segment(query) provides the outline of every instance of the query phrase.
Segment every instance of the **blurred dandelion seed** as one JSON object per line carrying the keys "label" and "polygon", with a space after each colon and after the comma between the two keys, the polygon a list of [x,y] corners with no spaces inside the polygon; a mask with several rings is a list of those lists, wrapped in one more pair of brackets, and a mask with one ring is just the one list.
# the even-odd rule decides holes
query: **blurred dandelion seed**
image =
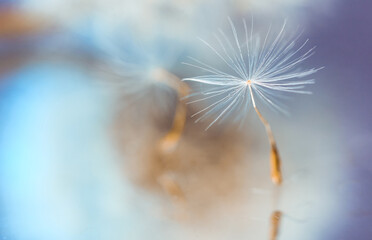
{"label": "blurred dandelion seed", "polygon": [[[155,94],[156,98],[149,102],[149,109],[156,109],[156,112],[166,112],[171,108],[172,104],[165,95],[165,91],[174,91],[177,95],[177,100],[175,112],[172,120],[172,124],[168,132],[159,141],[156,148],[163,154],[167,154],[174,150],[182,134],[186,120],[187,106],[181,99],[188,95],[189,89],[186,83],[185,83],[178,77],[161,66],[158,66],[152,63],[147,64],[145,67],[135,63],[127,63],[117,58],[113,58],[108,61],[110,75],[110,79],[115,81],[112,84],[120,90],[120,94],[124,96],[127,100],[126,104],[134,103],[138,101],[147,100],[151,94]],[[165,114],[161,114],[162,118]]]}
{"label": "blurred dandelion seed", "polygon": [[[176,148],[183,134],[187,113],[187,107],[185,102],[180,100],[188,95],[189,90],[188,85],[177,76],[170,71],[177,61],[181,53],[176,44],[165,38],[147,41],[139,41],[135,38],[127,37],[125,42],[119,41],[113,42],[109,40],[104,44],[108,47],[110,55],[107,61],[114,72],[115,87],[118,87],[120,96],[127,100],[123,103],[131,110],[133,106],[136,112],[140,105],[142,109],[147,109],[137,112],[141,117],[143,112],[146,118],[148,113],[165,122],[168,123],[165,119],[169,120],[170,126],[166,133],[165,133],[154,142],[154,150],[162,163],[158,162],[160,164],[164,164]],[[164,171],[158,179],[158,183],[169,196],[183,199],[182,193],[182,189],[174,178],[169,176],[169,171]],[[172,116],[170,110],[175,108],[175,110]],[[176,100],[173,96],[175,92],[177,96]]]}
{"label": "blurred dandelion seed", "polygon": [[277,36],[273,37],[270,26],[262,43],[257,33],[253,34],[253,19],[250,31],[248,31],[246,20],[243,21],[245,39],[242,43],[239,39],[238,32],[230,18],[228,20],[232,30],[233,42],[229,40],[226,34],[221,30],[214,36],[221,50],[217,50],[214,46],[201,39],[204,44],[213,52],[215,56],[223,62],[231,73],[225,72],[194,58],[190,58],[193,62],[184,64],[203,70],[209,74],[196,77],[182,79],[213,87],[205,91],[198,92],[188,97],[200,95],[202,97],[187,103],[196,103],[204,101],[214,101],[209,105],[191,116],[198,116],[195,123],[211,117],[215,119],[207,126],[206,130],[219,121],[223,120],[228,116],[243,121],[247,112],[251,100],[254,109],[265,127],[271,146],[271,179],[276,184],[280,184],[282,180],[280,166],[280,159],[270,125],[257,108],[255,99],[255,95],[270,107],[283,112],[286,111],[275,101],[282,92],[289,93],[311,94],[311,92],[303,90],[306,85],[315,83],[313,79],[303,79],[316,72],[322,68],[314,68],[306,70],[299,69],[299,65],[313,55],[315,47],[303,51],[309,40],[300,45],[295,44],[301,35],[284,40],[285,21]]}
{"label": "blurred dandelion seed", "polygon": [[173,117],[172,124],[170,129],[164,137],[160,139],[158,147],[159,151],[163,154],[166,154],[174,150],[180,139],[183,132],[186,120],[187,108],[185,103],[180,100],[189,93],[188,87],[180,78],[166,70],[162,68],[154,68],[149,72],[151,84],[163,84],[175,91],[177,94],[177,100],[175,112]]}

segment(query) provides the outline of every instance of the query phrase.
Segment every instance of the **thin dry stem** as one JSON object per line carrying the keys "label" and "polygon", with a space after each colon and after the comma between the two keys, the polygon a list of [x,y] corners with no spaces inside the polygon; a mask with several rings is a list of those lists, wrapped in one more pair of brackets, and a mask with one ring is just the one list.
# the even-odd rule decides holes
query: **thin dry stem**
{"label": "thin dry stem", "polygon": [[271,178],[273,183],[279,185],[280,185],[282,181],[281,166],[281,162],[279,154],[277,147],[276,142],[272,133],[271,127],[267,121],[262,115],[256,106],[250,81],[247,81],[249,88],[253,106],[255,110],[261,121],[265,127],[269,140],[271,148],[270,160],[271,170]]}
{"label": "thin dry stem", "polygon": [[[171,73],[163,69],[156,69],[153,74],[154,78],[158,81],[162,82],[166,84],[172,88],[177,91],[178,100],[173,120],[172,125],[170,129],[166,135],[159,141],[158,145],[160,154],[163,160],[167,159],[169,157],[168,154],[174,150],[178,143],[182,135],[184,128],[186,120],[187,115],[187,111],[186,104],[180,100],[187,95],[189,91],[188,86],[184,83],[178,77]],[[177,202],[181,201],[181,202],[185,201],[185,197],[183,191],[176,180],[168,174],[166,173],[161,175],[158,180],[159,183],[165,192],[170,196],[177,200]]]}
{"label": "thin dry stem", "polygon": [[180,100],[188,94],[189,90],[188,86],[179,78],[173,74],[163,69],[157,69],[154,74],[155,74],[155,78],[159,81],[163,82],[169,86],[177,91],[178,97],[178,102],[176,108],[174,117],[171,129],[168,132],[160,141],[160,150],[165,153],[172,151],[178,143],[181,136],[183,132],[186,120],[186,116],[187,112],[186,104]]}
{"label": "thin dry stem", "polygon": [[274,211],[271,216],[271,225],[270,240],[276,240],[278,236],[279,232],[280,221],[281,219],[282,214],[281,211]]}

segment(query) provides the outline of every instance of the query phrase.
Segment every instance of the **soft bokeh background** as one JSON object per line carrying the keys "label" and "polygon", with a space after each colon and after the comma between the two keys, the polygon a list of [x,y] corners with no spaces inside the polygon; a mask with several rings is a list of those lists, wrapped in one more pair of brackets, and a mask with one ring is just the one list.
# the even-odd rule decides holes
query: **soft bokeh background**
{"label": "soft bokeh background", "polygon": [[[227,1],[196,0],[192,1],[59,1],[0,1],[0,239],[16,240],[77,239],[269,239],[271,213],[276,210],[283,211],[278,239],[370,239],[372,232],[372,191],[370,187],[372,180],[371,146],[372,142],[370,78],[371,74],[372,28],[371,3],[362,0],[348,1],[271,0]],[[169,173],[158,164],[153,144],[169,127],[175,105],[175,93],[169,88],[148,83],[153,69],[162,68],[182,78],[198,74],[182,63],[188,55],[210,59],[197,37],[208,39],[220,28],[228,32],[228,16],[238,23],[242,17],[250,20],[252,15],[257,28],[266,29],[269,23],[281,25],[284,18],[288,21],[288,33],[301,28],[312,45],[317,45],[316,54],[305,64],[310,67],[326,66],[317,74],[312,96],[295,96],[289,104],[291,116],[287,117],[268,111],[263,111],[272,125],[283,159],[284,184],[278,189],[269,180],[268,148],[263,129],[253,111],[245,127],[239,129],[228,123],[205,132],[202,125],[188,120],[183,138],[171,158],[180,164]],[[160,188],[157,177],[168,173],[179,182],[187,197],[186,204],[175,201]]]}

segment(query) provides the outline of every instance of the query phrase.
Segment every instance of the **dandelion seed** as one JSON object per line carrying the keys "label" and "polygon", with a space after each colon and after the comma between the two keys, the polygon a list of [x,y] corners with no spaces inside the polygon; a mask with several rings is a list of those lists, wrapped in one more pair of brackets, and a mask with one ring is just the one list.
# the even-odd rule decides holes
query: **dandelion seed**
{"label": "dandelion seed", "polygon": [[[184,101],[180,100],[189,94],[189,87],[175,75],[163,68],[159,67],[157,68],[153,67],[152,69],[145,69],[142,71],[134,71],[134,68],[120,69],[110,69],[110,80],[114,80],[111,84],[119,90],[120,94],[126,98],[125,106],[134,105],[142,102],[148,104],[146,107],[157,115],[159,115],[164,119],[164,113],[168,112],[171,108],[173,104],[165,95],[165,93],[172,91],[177,94],[177,99],[176,106],[171,126],[168,132],[161,138],[157,144],[158,150],[163,154],[167,154],[174,150],[178,143],[182,135],[186,121],[187,107]],[[124,67],[124,63],[118,65]]]}
{"label": "dandelion seed", "polygon": [[[156,109],[156,113],[165,112],[170,108],[171,103],[164,97],[164,93],[170,90],[177,93],[177,100],[176,107],[171,127],[164,137],[159,141],[158,145],[159,151],[166,154],[174,150],[180,139],[183,132],[186,119],[186,112],[187,107],[184,101],[180,100],[187,96],[189,91],[188,86],[175,75],[165,69],[160,67],[156,68],[155,67],[151,69],[135,72],[133,67],[132,72],[123,70],[111,73],[111,79],[115,81],[114,86],[118,87],[121,94],[125,96],[128,104],[132,102],[142,101],[155,94],[157,98],[147,102],[151,105],[147,106],[151,109]],[[118,66],[124,66],[122,63]]]}
{"label": "dandelion seed", "polygon": [[313,79],[305,79],[310,75],[316,72],[321,68],[315,68],[303,70],[298,66],[314,54],[315,47],[305,50],[308,40],[300,45],[296,44],[299,36],[288,39],[284,39],[285,22],[277,35],[273,38],[270,27],[262,42],[259,36],[253,33],[253,21],[249,32],[245,20],[243,20],[244,32],[244,42],[239,40],[238,32],[230,18],[229,20],[233,37],[233,42],[229,40],[226,34],[221,29],[215,36],[219,46],[220,50],[205,41],[201,40],[212,52],[216,58],[226,65],[227,71],[220,70],[197,59],[191,58],[192,62],[184,64],[203,70],[209,74],[206,75],[182,79],[211,87],[207,90],[196,93],[200,98],[189,103],[195,103],[209,100],[214,102],[192,115],[197,117],[196,122],[204,120],[213,116],[214,118],[206,129],[228,117],[242,121],[246,114],[251,102],[258,116],[265,127],[271,146],[271,175],[273,183],[280,184],[282,180],[280,166],[280,159],[275,141],[269,124],[257,108],[256,97],[275,110],[286,112],[278,103],[277,99],[281,93],[291,93],[310,94],[311,92],[304,90],[304,86],[315,83]]}
{"label": "dandelion seed", "polygon": [[145,107],[147,111],[140,112],[149,112],[157,118],[163,120],[165,115],[169,115],[169,110],[174,107],[174,102],[170,100],[170,95],[176,93],[177,97],[175,112],[170,130],[156,145],[161,152],[168,153],[174,149],[181,137],[186,119],[186,104],[180,100],[188,94],[188,88],[187,84],[169,70],[174,68],[175,64],[182,55],[182,48],[179,43],[163,36],[159,36],[149,40],[139,40],[133,30],[126,29],[125,34],[121,33],[116,37],[110,38],[103,38],[101,44],[105,46],[105,58],[110,70],[110,81],[119,91],[120,96],[123,96],[125,100],[124,105],[129,106],[129,105],[136,106],[140,104]]}

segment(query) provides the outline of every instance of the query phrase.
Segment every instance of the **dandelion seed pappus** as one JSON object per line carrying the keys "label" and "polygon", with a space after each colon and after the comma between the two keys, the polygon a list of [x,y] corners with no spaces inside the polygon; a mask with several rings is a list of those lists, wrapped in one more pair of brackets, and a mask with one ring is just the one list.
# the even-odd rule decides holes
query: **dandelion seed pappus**
{"label": "dandelion seed pappus", "polygon": [[314,68],[303,70],[298,66],[314,54],[315,47],[305,50],[309,40],[297,45],[300,35],[285,40],[286,20],[276,36],[274,36],[270,26],[262,42],[260,36],[254,32],[253,20],[249,31],[245,20],[241,21],[244,28],[244,42],[239,41],[238,31],[230,18],[228,20],[231,28],[232,42],[226,33],[221,30],[214,36],[218,44],[218,48],[202,39],[200,39],[211,51],[213,57],[217,57],[225,66],[227,70],[221,70],[200,60],[192,58],[190,63],[185,64],[207,72],[209,74],[183,79],[185,81],[194,82],[208,86],[207,90],[195,93],[189,96],[201,96],[195,100],[189,101],[189,104],[203,102],[212,100],[213,102],[191,116],[197,117],[196,122],[211,118],[212,120],[205,130],[213,126],[216,122],[226,119],[233,119],[238,116],[241,122],[248,111],[250,102],[265,127],[271,147],[271,179],[276,184],[280,184],[282,180],[280,166],[280,159],[276,143],[269,124],[258,109],[256,102],[256,98],[275,110],[286,112],[278,103],[277,99],[280,93],[312,94],[310,91],[304,90],[305,86],[314,83],[314,79],[306,79],[322,68]]}

